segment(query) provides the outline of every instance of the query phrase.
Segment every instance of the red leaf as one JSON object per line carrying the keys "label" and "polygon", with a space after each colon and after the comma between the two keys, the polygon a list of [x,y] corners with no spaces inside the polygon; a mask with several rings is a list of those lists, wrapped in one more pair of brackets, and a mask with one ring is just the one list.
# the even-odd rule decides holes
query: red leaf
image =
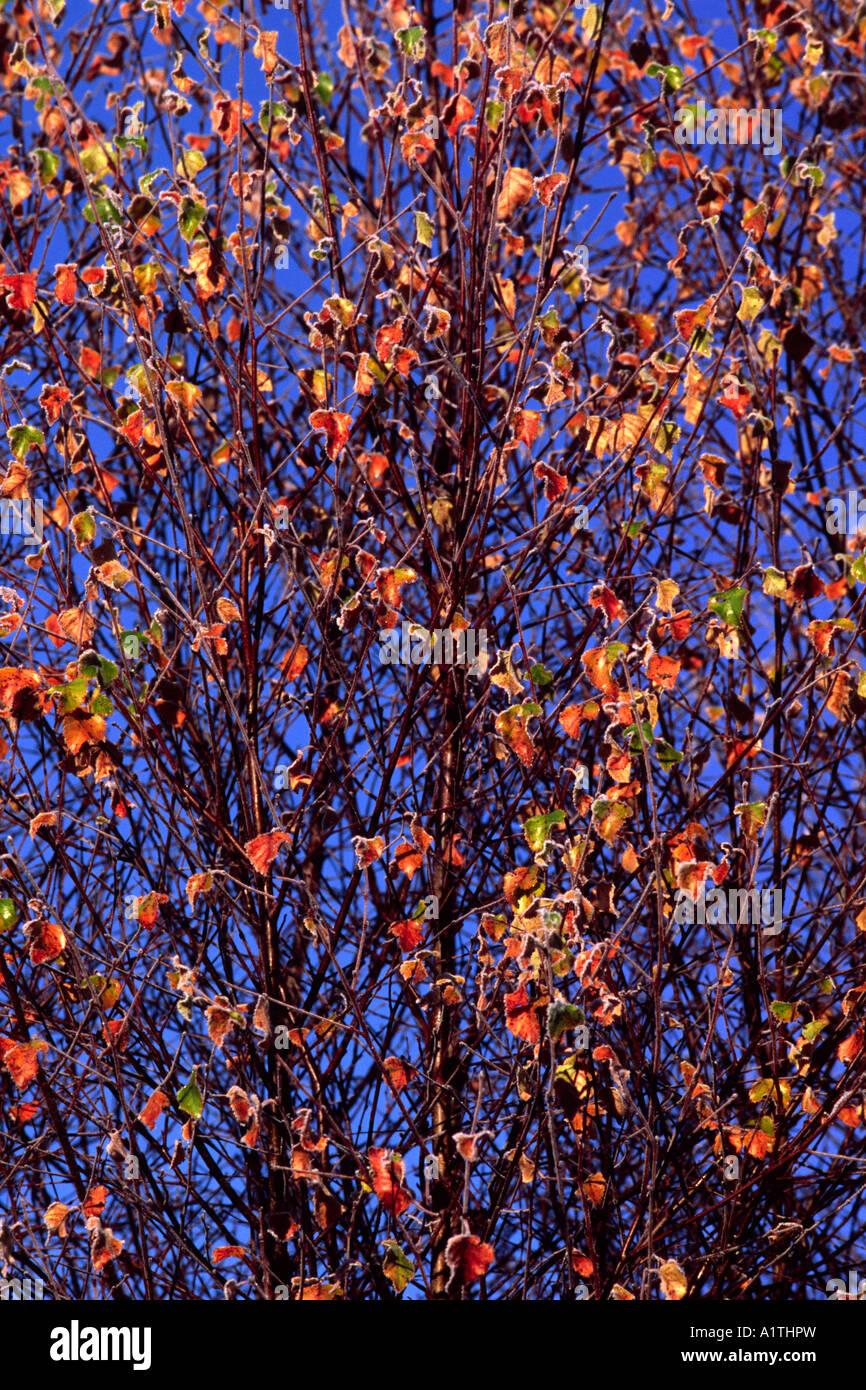
{"label": "red leaf", "polygon": [[279,852],[282,845],[290,841],[291,836],[283,832],[273,831],[256,837],[244,845],[244,850],[247,856],[259,874],[266,876]]}
{"label": "red leaf", "polygon": [[351,416],[340,411],[318,410],[312,413],[309,418],[309,424],[313,430],[324,433],[326,437],[326,448],[328,456],[331,460],[336,460],[348,441],[349,429],[352,422]]}
{"label": "red leaf", "polygon": [[401,1215],[411,1204],[411,1195],[404,1186],[405,1166],[401,1156],[384,1148],[373,1148],[367,1153],[373,1176],[373,1190],[384,1208],[396,1216]]}
{"label": "red leaf", "polygon": [[453,1273],[465,1284],[481,1278],[492,1263],[494,1256],[493,1246],[481,1241],[477,1235],[465,1234],[452,1237],[448,1242],[446,1248],[446,1260]]}

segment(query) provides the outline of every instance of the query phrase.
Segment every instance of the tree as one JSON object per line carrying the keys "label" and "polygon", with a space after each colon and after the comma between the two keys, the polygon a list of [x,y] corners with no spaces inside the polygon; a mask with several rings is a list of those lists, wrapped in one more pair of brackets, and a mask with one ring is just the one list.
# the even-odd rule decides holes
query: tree
{"label": "tree", "polygon": [[864,134],[858,74],[866,33],[854,6],[740,6],[740,29],[693,17],[687,6],[470,5],[272,9],[259,23],[230,5],[131,1],[84,15],[41,0],[2,13],[2,110],[12,137],[0,170],[4,534],[0,682],[5,789],[0,1014],[6,1264],[61,1297],[331,1299],[804,1298],[863,1257],[864,1012],[864,543],[859,533]]}

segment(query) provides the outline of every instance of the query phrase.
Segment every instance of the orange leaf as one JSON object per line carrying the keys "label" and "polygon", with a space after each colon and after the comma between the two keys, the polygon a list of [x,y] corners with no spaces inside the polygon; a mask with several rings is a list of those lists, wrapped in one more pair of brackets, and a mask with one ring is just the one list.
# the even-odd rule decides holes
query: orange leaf
{"label": "orange leaf", "polygon": [[423,937],[423,923],[412,919],[405,919],[392,925],[389,930],[396,938],[402,952],[408,953],[416,949]]}
{"label": "orange leaf", "polygon": [[25,1043],[16,1043],[12,1039],[0,1037],[0,1063],[10,1074],[14,1083],[19,1090],[24,1089],[37,1075],[39,1054],[48,1051],[48,1044],[42,1040],[35,1040]]}
{"label": "orange leaf", "polygon": [[242,1247],[237,1245],[215,1246],[211,1253],[211,1259],[214,1264],[218,1264],[227,1259],[246,1259],[246,1250]]}
{"label": "orange leaf", "polygon": [[52,1202],[43,1214],[43,1222],[52,1234],[57,1234],[62,1238],[67,1237],[66,1221],[70,1208],[62,1202]]}
{"label": "orange leaf", "polygon": [[506,1024],[509,1029],[514,1035],[530,1043],[538,1043],[540,1036],[540,1026],[534,1002],[530,1002],[525,987],[521,986],[515,992],[505,995]]}
{"label": "orange leaf", "polygon": [[71,305],[74,301],[76,294],[76,275],[77,263],[70,264],[59,264],[55,266],[56,281],[55,296],[58,302],[64,305]]}
{"label": "orange leaf", "polygon": [[468,1283],[483,1277],[494,1258],[494,1248],[489,1244],[482,1242],[478,1236],[471,1234],[463,1234],[451,1238],[446,1245],[446,1260],[451,1270],[462,1283]]}
{"label": "orange leaf", "polygon": [[373,1190],[384,1208],[396,1216],[401,1215],[411,1204],[411,1195],[404,1186],[405,1166],[401,1156],[384,1148],[373,1148],[367,1153],[373,1176]]}
{"label": "orange leaf", "polygon": [[107,1189],[103,1186],[96,1186],[90,1190],[82,1203],[82,1211],[85,1217],[89,1219],[100,1216],[104,1209],[108,1193]]}
{"label": "orange leaf", "polygon": [[647,672],[653,684],[661,689],[668,690],[673,690],[682,664],[679,660],[654,653],[650,658],[647,668]]}
{"label": "orange leaf", "polygon": [[393,860],[399,870],[406,874],[410,882],[423,862],[423,853],[419,852],[414,845],[409,842],[403,842],[397,846],[394,853]]}
{"label": "orange leaf", "polygon": [[283,832],[271,831],[259,836],[248,842],[244,846],[244,851],[258,873],[263,876],[267,875],[283,844],[291,841],[291,836]]}
{"label": "orange leaf", "polygon": [[385,842],[382,836],[367,838],[357,836],[353,838],[353,843],[359,868],[365,868],[382,857],[385,847]]}
{"label": "orange leaf", "polygon": [[169,1103],[167,1095],[162,1090],[154,1090],[137,1118],[151,1131],[160,1115]]}
{"label": "orange leaf", "polygon": [[190,906],[194,910],[198,896],[208,893],[213,887],[214,880],[212,872],[205,872],[190,876],[186,885],[186,891]]}
{"label": "orange leaf", "polygon": [[30,948],[30,960],[32,964],[37,965],[54,959],[61,954],[66,945],[66,937],[62,927],[58,923],[42,922],[29,938]]}
{"label": "orange leaf", "polygon": [[592,1175],[582,1183],[582,1189],[587,1199],[591,1205],[596,1206],[600,1205],[604,1197],[606,1185],[604,1177],[602,1173],[599,1172]]}
{"label": "orange leaf", "polygon": [[281,664],[287,682],[292,682],[299,678],[308,663],[309,657],[308,649],[302,644],[296,644],[286,656],[282,659]]}
{"label": "orange leaf", "polygon": [[326,437],[326,449],[328,456],[331,460],[336,460],[348,441],[349,429],[352,422],[351,416],[342,412],[326,410],[316,410],[309,416],[309,424],[314,431],[323,432]]}
{"label": "orange leaf", "polygon": [[119,1254],[123,1247],[124,1242],[114,1236],[110,1228],[99,1227],[93,1230],[91,1246],[91,1258],[94,1271],[98,1273],[112,1260]]}
{"label": "orange leaf", "polygon": [[506,173],[502,182],[496,208],[496,218],[501,221],[508,221],[517,210],[529,202],[533,193],[533,178],[527,169],[512,167]]}

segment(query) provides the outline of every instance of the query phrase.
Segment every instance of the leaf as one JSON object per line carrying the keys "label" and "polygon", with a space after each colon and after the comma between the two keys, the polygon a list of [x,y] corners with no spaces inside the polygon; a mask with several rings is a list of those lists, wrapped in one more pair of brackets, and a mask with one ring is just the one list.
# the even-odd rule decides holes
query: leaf
{"label": "leaf", "polygon": [[508,221],[518,209],[526,205],[533,195],[533,179],[531,173],[524,168],[512,167],[506,171],[500,188],[500,192],[496,207],[496,218],[500,221]]}
{"label": "leaf", "polygon": [[158,1089],[152,1093],[138,1117],[148,1130],[152,1131],[156,1122],[169,1103],[169,1098],[162,1090]]}
{"label": "leaf", "polygon": [[540,1025],[536,1009],[537,1000],[530,1002],[525,986],[520,986],[517,990],[504,996],[507,1027],[516,1037],[533,1044],[540,1040]]}
{"label": "leaf", "polygon": [[451,1237],[446,1246],[446,1261],[453,1274],[461,1283],[466,1284],[482,1278],[494,1260],[494,1250],[491,1245],[483,1242],[475,1234],[464,1234]]}
{"label": "leaf", "polygon": [[352,841],[355,851],[358,867],[364,869],[374,862],[380,859],[385,849],[385,840],[380,836],[369,838],[355,836]]}
{"label": "leaf", "polygon": [[398,1293],[402,1292],[414,1276],[415,1266],[396,1242],[392,1240],[386,1240],[382,1242],[385,1253],[382,1263],[384,1273]]}
{"label": "leaf", "polygon": [[247,1253],[245,1248],[238,1245],[229,1245],[225,1246],[215,1246],[211,1253],[211,1261],[216,1265],[228,1259],[247,1259]]}
{"label": "leaf", "polygon": [[48,1043],[42,1040],[34,1040],[24,1043],[17,1043],[8,1038],[0,1037],[0,1063],[10,1074],[14,1083],[19,1090],[23,1089],[37,1076],[39,1054],[48,1051]]}
{"label": "leaf", "polygon": [[56,1234],[63,1238],[67,1237],[66,1219],[71,1209],[67,1205],[58,1201],[51,1203],[44,1213],[43,1218],[44,1223],[51,1234]]}
{"label": "leaf", "polygon": [[682,663],[677,659],[654,653],[650,658],[647,667],[647,672],[652,683],[657,687],[668,691],[674,689],[678,675],[681,669]]}
{"label": "leaf", "polygon": [[714,594],[708,604],[708,608],[724,621],[730,627],[739,628],[743,606],[747,591],[744,587],[730,589]]}
{"label": "leaf", "polygon": [[67,944],[67,939],[63,929],[58,923],[40,922],[38,926],[29,937],[30,950],[29,955],[30,960],[33,965],[38,965],[54,959],[61,955]]}
{"label": "leaf", "polygon": [[121,1252],[124,1244],[123,1240],[116,1238],[110,1228],[97,1227],[93,1230],[91,1244],[91,1258],[94,1271],[98,1273]]}
{"label": "leaf", "polygon": [[530,849],[535,853],[541,852],[548,841],[548,832],[555,825],[565,825],[566,817],[564,810],[557,809],[550,812],[529,818],[525,823],[523,828],[525,837]]}
{"label": "leaf", "polygon": [[663,1295],[666,1300],[679,1301],[685,1297],[688,1285],[685,1273],[675,1261],[667,1261],[661,1265],[658,1272],[660,1277]]}
{"label": "leaf", "polygon": [[259,874],[263,876],[267,875],[283,844],[290,843],[291,835],[278,831],[271,831],[256,837],[244,845],[244,851],[250,861]]}
{"label": "leaf", "polygon": [[307,647],[302,644],[296,644],[282,660],[281,665],[284,672],[286,681],[290,683],[298,679],[308,664],[309,654]]}
{"label": "leaf", "polygon": [[746,324],[751,324],[764,307],[765,302],[759,290],[753,287],[741,287],[742,296],[740,305],[737,310],[737,318]]}
{"label": "leaf", "polygon": [[336,460],[344,448],[348,440],[352,417],[346,413],[330,410],[316,410],[309,416],[309,424],[314,431],[325,433],[326,439],[326,449],[328,456],[331,460]]}
{"label": "leaf", "polygon": [[206,894],[212,890],[214,883],[213,872],[207,871],[202,873],[194,874],[187,879],[186,890],[191,910],[195,910],[196,901],[200,895]]}
{"label": "leaf", "polygon": [[7,435],[12,453],[16,459],[23,460],[27,453],[33,448],[44,448],[45,440],[43,432],[37,427],[25,424],[13,425],[7,429]]}
{"label": "leaf", "polygon": [[12,929],[16,923],[18,914],[13,901],[11,898],[0,898],[0,934],[4,934]]}
{"label": "leaf", "polygon": [[412,1203],[411,1195],[404,1185],[405,1175],[405,1166],[401,1154],[379,1147],[369,1150],[368,1157],[373,1177],[373,1191],[384,1208],[396,1216],[401,1215]]}
{"label": "leaf", "polygon": [[554,1000],[548,1005],[547,1024],[549,1036],[554,1040],[558,1039],[566,1032],[573,1029],[585,1021],[585,1013],[580,1007],[561,1000]]}
{"label": "leaf", "polygon": [[598,1206],[603,1202],[606,1188],[606,1182],[603,1173],[595,1172],[580,1185],[588,1202],[593,1206]]}
{"label": "leaf", "polygon": [[177,1093],[176,1098],[178,1107],[192,1118],[199,1118],[203,1110],[203,1100],[201,1092],[197,1084],[195,1070],[190,1073],[190,1080]]}

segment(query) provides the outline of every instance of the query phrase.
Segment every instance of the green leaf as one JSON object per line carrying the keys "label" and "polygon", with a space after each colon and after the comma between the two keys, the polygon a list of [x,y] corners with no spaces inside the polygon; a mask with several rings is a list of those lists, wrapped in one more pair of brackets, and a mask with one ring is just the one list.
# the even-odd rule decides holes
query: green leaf
{"label": "green leaf", "polygon": [[71,520],[71,525],[76,549],[82,551],[94,539],[96,527],[95,519],[89,511],[85,511],[74,516]]}
{"label": "green leaf", "polygon": [[744,587],[739,587],[716,593],[710,600],[708,605],[709,609],[722,619],[729,627],[738,628],[747,591]]}
{"label": "green leaf", "polygon": [[178,224],[181,235],[189,243],[207,217],[207,207],[188,197],[183,197],[178,214]]}
{"label": "green leaf", "polygon": [[416,210],[414,215],[416,227],[416,235],[419,242],[427,248],[431,248],[434,229],[434,224],[425,211]]}
{"label": "green leaf", "polygon": [[737,310],[737,318],[747,324],[751,324],[764,307],[765,301],[759,290],[754,287],[741,287],[741,302]]}
{"label": "green leaf", "polygon": [[771,1002],[771,1010],[777,1019],[784,1022],[788,1022],[793,1019],[795,1012],[795,1007],[794,1003],[778,1000]]}
{"label": "green leaf", "polygon": [[[654,742],[654,736],[651,721],[641,721],[640,729],[636,723],[624,727],[624,734],[628,739],[629,751],[640,754],[643,746],[651,746]],[[643,745],[641,741],[641,731],[643,735]]]}
{"label": "green leaf", "polygon": [[664,740],[658,740],[654,747],[654,751],[659,761],[663,768],[668,769],[674,766],[683,760],[684,755],[681,751],[677,750]]}
{"label": "green leaf", "polygon": [[683,85],[683,71],[677,66],[672,64],[662,65],[654,62],[649,64],[646,71],[648,76],[660,76],[663,80],[663,85],[666,91],[672,93],[677,91]]}
{"label": "green leaf", "polygon": [[192,1071],[188,1082],[177,1093],[176,1097],[179,1108],[193,1118],[197,1118],[201,1116],[203,1108],[203,1099],[196,1081],[195,1071]]}
{"label": "green leaf", "polygon": [[859,556],[851,565],[849,572],[852,578],[861,583],[866,583],[866,554]]}
{"label": "green leaf", "polygon": [[787,589],[787,580],[784,573],[769,565],[763,572],[763,592],[774,597],[782,597]]}
{"label": "green leaf", "polygon": [[104,717],[108,717],[114,711],[114,705],[108,696],[103,693],[99,693],[93,696],[91,703],[91,713]]}
{"label": "green leaf", "polygon": [[317,75],[317,78],[315,90],[321,102],[325,105],[329,105],[333,92],[334,85],[333,79],[329,73],[324,72]]}
{"label": "green leaf", "polygon": [[396,1241],[386,1240],[382,1242],[385,1252],[383,1259],[383,1271],[398,1293],[402,1292],[414,1276],[415,1266]]}
{"label": "green leaf", "polygon": [[36,427],[25,424],[13,425],[6,430],[12,452],[16,459],[22,460],[30,449],[36,447],[44,447],[45,441],[43,432]]}
{"label": "green leaf", "polygon": [[767,814],[767,807],[765,802],[757,802],[753,803],[743,803],[735,805],[734,811],[740,818],[741,829],[746,837],[753,840],[757,839],[760,831],[766,822]]}
{"label": "green leaf", "polygon": [[426,51],[426,33],[420,25],[416,25],[398,29],[395,36],[403,52],[413,61],[417,62],[424,58]]}
{"label": "green leaf", "polygon": [[18,915],[12,898],[0,898],[0,934],[10,931],[14,926]]}
{"label": "green leaf", "polygon": [[553,811],[529,818],[524,825],[524,834],[528,844],[533,853],[540,853],[548,839],[548,833],[554,825],[561,825],[565,823],[566,818],[564,810],[557,809]]}
{"label": "green leaf", "polygon": [[530,677],[535,685],[543,687],[552,684],[553,680],[553,673],[541,663],[535,663],[530,669]]}
{"label": "green leaf", "polygon": [[574,1028],[584,1021],[585,1016],[582,1009],[577,1006],[561,1000],[554,1000],[548,1005],[547,1018],[548,1033],[552,1040],[558,1040],[565,1032]]}
{"label": "green leaf", "polygon": [[34,151],[34,157],[36,161],[39,180],[43,186],[49,184],[55,177],[60,164],[60,157],[51,150],[40,148]]}
{"label": "green leaf", "polygon": [[109,198],[102,196],[95,196],[92,202],[88,202],[84,209],[84,219],[92,224],[97,222],[113,224],[118,226],[122,224],[123,218],[121,213]]}
{"label": "green leaf", "polygon": [[87,677],[83,675],[72,680],[62,687],[60,700],[62,713],[69,713],[80,707],[86,698],[88,682]]}

